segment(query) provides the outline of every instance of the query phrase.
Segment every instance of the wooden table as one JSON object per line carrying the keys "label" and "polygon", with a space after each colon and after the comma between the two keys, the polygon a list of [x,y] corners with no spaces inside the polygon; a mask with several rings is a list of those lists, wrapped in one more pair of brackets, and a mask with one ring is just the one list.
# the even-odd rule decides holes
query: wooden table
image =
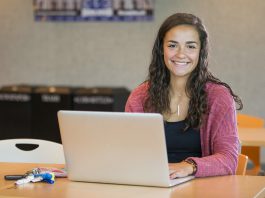
{"label": "wooden table", "polygon": [[265,148],[265,128],[238,128],[239,138],[241,142],[242,146],[264,146]]}
{"label": "wooden table", "polygon": [[9,197],[54,197],[58,198],[63,197],[72,198],[84,197],[109,198],[113,197],[118,198],[163,198],[186,197],[201,197],[206,198],[210,197],[221,198],[265,198],[265,177],[257,176],[226,176],[202,178],[198,178],[171,188],[144,187],[138,186],[117,185],[111,184],[98,184],[94,183],[72,182],[65,178],[57,178],[54,184],[42,183],[29,183],[13,188],[13,181],[5,181],[2,177],[6,174],[22,174],[31,169],[37,167],[46,167],[50,166],[55,167],[63,167],[63,165],[26,164],[24,163],[0,163],[0,198],[8,196]]}

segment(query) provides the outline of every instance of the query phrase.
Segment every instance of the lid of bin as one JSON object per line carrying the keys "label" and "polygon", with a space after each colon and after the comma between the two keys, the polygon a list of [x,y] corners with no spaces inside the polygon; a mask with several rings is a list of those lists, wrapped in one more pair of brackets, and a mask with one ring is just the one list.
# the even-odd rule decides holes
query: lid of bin
{"label": "lid of bin", "polygon": [[98,95],[109,95],[113,94],[113,89],[108,87],[95,87],[93,88],[81,88],[76,90],[75,93],[76,94],[83,94]]}
{"label": "lid of bin", "polygon": [[9,86],[5,86],[1,87],[0,91],[3,92],[19,93],[30,93],[32,91],[32,87],[28,85],[7,85]]}
{"label": "lid of bin", "polygon": [[47,86],[43,87],[36,87],[34,91],[36,93],[57,94],[69,94],[71,90],[69,87],[64,87],[50,86]]}

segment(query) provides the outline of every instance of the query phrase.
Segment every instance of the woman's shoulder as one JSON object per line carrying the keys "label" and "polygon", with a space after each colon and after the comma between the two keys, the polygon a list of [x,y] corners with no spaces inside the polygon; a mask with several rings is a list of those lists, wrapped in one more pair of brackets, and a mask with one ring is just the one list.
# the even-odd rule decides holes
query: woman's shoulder
{"label": "woman's shoulder", "polygon": [[144,94],[145,96],[148,89],[148,84],[149,86],[148,82],[144,81],[146,82],[144,82],[139,85],[134,89],[133,90],[131,93],[131,94],[138,95],[143,95]]}
{"label": "woman's shoulder", "polygon": [[228,96],[228,97],[232,96],[229,89],[223,85],[222,84],[218,84],[213,82],[207,82],[206,85],[206,89],[205,89],[207,93],[207,95],[211,97],[211,96],[215,97],[216,96]]}
{"label": "woman's shoulder", "polygon": [[143,105],[145,100],[147,96],[148,90],[148,82],[144,82],[138,86],[133,90],[132,91],[128,99],[126,104],[125,111],[136,112],[143,112]]}
{"label": "woman's shoulder", "polygon": [[207,93],[208,103],[209,104],[217,103],[225,105],[225,104],[228,105],[234,102],[233,97],[231,94],[230,90],[228,88],[221,84],[219,84],[212,82],[208,82],[206,85],[206,89],[205,89]]}

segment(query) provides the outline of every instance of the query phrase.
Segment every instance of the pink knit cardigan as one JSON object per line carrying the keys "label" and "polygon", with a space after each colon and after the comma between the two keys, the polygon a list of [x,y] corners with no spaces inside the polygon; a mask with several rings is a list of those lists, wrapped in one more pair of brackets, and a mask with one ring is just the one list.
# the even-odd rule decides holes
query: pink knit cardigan
{"label": "pink knit cardigan", "polygon": [[[237,166],[238,158],[239,142],[237,130],[236,114],[235,103],[228,89],[221,85],[211,83],[207,83],[206,88],[209,110],[209,114],[205,116],[205,120],[200,129],[201,144],[202,152],[202,157],[189,157],[197,163],[197,168],[196,177],[201,177],[236,174],[235,173]],[[133,90],[128,99],[125,109],[126,112],[144,112],[143,108],[143,104],[147,95],[148,83],[143,83]]]}

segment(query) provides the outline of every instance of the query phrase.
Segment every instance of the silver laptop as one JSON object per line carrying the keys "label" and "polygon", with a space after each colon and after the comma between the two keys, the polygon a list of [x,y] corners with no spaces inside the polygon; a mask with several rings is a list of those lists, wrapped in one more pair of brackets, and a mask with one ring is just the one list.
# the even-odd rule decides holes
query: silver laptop
{"label": "silver laptop", "polygon": [[65,155],[68,178],[73,181],[122,184],[167,187],[173,186],[195,178],[192,176],[170,180],[164,130],[163,119],[160,114],[150,113],[134,113],[112,112],[69,111],[59,111],[58,116],[60,131]]}

